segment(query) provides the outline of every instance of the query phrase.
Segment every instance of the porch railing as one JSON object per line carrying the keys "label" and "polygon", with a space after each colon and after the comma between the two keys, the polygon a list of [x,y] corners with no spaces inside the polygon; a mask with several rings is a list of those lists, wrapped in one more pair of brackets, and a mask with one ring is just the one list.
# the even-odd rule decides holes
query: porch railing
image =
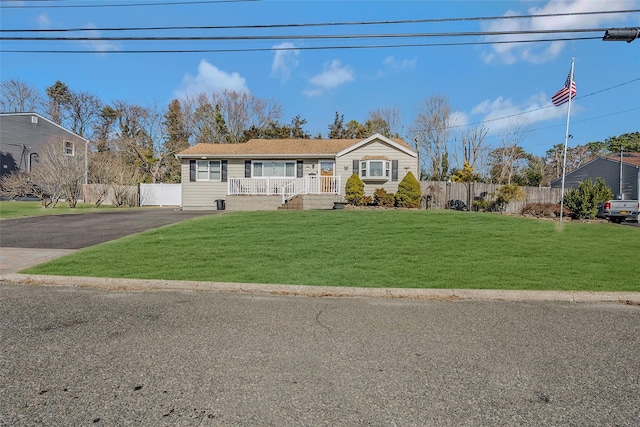
{"label": "porch railing", "polygon": [[282,194],[283,187],[295,181],[297,178],[229,178],[228,185],[228,195],[277,195]]}
{"label": "porch railing", "polygon": [[283,203],[299,194],[340,194],[341,185],[340,176],[317,176],[309,175],[302,178],[229,178],[228,183],[228,195],[282,195]]}
{"label": "porch railing", "polygon": [[300,194],[340,194],[340,176],[318,176],[308,175],[293,182],[285,186],[282,193],[283,203]]}

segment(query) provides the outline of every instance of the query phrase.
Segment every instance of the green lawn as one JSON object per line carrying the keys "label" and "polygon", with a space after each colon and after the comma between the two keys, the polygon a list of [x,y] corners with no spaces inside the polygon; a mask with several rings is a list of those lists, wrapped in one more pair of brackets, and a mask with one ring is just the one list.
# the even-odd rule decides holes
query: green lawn
{"label": "green lawn", "polygon": [[237,213],[201,217],[82,250],[49,263],[29,269],[26,273],[105,277],[367,287],[522,289],[602,290],[640,291],[640,229],[608,224],[565,223],[561,232],[556,222],[490,214],[448,211],[366,210],[292,211]]}
{"label": "green lawn", "polygon": [[54,215],[74,213],[80,213],[99,210],[114,209],[114,206],[105,205],[97,208],[92,205],[79,203],[76,207],[72,209],[65,203],[60,203],[53,208],[43,208],[40,202],[36,201],[0,201],[0,219],[4,219],[31,216],[46,215]]}

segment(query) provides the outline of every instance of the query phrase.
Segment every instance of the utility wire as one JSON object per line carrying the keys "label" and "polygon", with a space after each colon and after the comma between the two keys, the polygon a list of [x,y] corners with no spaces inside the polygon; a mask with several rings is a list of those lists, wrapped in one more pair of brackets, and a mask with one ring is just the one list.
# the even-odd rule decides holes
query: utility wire
{"label": "utility wire", "polygon": [[153,36],[135,37],[131,36],[117,37],[48,37],[40,36],[34,37],[12,36],[8,37],[2,36],[0,40],[7,41],[245,41],[268,40],[322,40],[329,39],[333,40],[344,39],[406,38],[458,37],[482,36],[484,37],[493,36],[518,35],[582,33],[595,32],[603,33],[608,28],[588,28],[586,29],[532,30],[502,31],[462,32],[431,33],[359,34],[331,35],[272,35],[250,36]]}
{"label": "utility wire", "polygon": [[0,32],[71,32],[94,31],[145,31],[168,30],[208,30],[212,29],[219,30],[248,29],[294,28],[307,27],[345,26],[402,24],[433,23],[472,21],[502,20],[540,18],[572,16],[610,14],[631,13],[635,13],[640,12],[640,9],[633,9],[629,10],[604,11],[594,12],[578,12],[547,14],[525,15],[449,18],[418,19],[410,20],[359,21],[345,22],[305,23],[275,24],[239,25],[197,26],[174,26],[152,27],[119,27],[85,28],[47,29],[0,29]]}
{"label": "utility wire", "polygon": [[[444,129],[449,130],[475,126],[516,117],[551,108],[557,108],[552,104],[542,107],[496,118],[483,120],[478,122],[461,125],[454,125],[439,129],[439,131]],[[578,100],[604,92],[639,81],[640,81],[640,77],[612,86],[574,98],[572,99]],[[639,106],[619,112],[622,113],[632,111],[640,108]],[[598,117],[604,117],[614,114],[609,114]],[[425,129],[417,129],[421,131]]]}
{"label": "utility wire", "polygon": [[161,54],[200,53],[234,53],[243,52],[317,50],[350,49],[370,49],[393,48],[438,47],[455,46],[485,45],[504,44],[535,43],[542,42],[565,41],[592,40],[601,39],[601,36],[593,37],[558,38],[548,39],[522,40],[509,40],[476,42],[432,43],[401,44],[342,46],[322,46],[284,47],[221,49],[185,49],[163,50],[153,50],[149,49],[131,50],[102,49],[98,50],[46,50],[0,49],[0,53],[35,53],[40,54],[44,53],[61,54]]}
{"label": "utility wire", "polygon": [[[154,2],[144,3],[130,3],[100,4],[80,4],[58,5],[45,4],[39,5],[0,5],[0,8],[13,9],[44,8],[91,8],[114,7],[134,7],[157,6],[176,6],[185,5],[206,4],[229,3],[254,2],[263,1],[261,0],[195,0],[191,1]],[[56,0],[43,0],[50,2]]]}

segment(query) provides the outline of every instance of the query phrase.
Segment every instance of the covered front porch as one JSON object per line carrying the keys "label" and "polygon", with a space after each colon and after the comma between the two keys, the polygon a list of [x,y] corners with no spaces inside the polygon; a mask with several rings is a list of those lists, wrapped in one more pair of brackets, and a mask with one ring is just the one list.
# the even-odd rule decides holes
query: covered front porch
{"label": "covered front porch", "polygon": [[307,175],[301,178],[260,177],[252,178],[229,178],[227,196],[234,196],[243,195],[248,196],[279,196],[283,204],[297,196],[302,195],[341,195],[341,176],[327,176]]}

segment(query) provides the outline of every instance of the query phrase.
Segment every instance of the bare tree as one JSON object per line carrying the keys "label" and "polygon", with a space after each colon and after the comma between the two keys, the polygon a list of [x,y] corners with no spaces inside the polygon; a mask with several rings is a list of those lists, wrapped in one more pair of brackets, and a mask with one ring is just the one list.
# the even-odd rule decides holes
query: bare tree
{"label": "bare tree", "polygon": [[40,149],[36,162],[32,165],[31,178],[34,184],[39,190],[39,195],[44,206],[55,206],[60,199],[64,198],[71,208],[75,207],[81,195],[82,185],[85,179],[85,154],[78,149],[74,155],[65,154],[62,140],[51,140]]}
{"label": "bare tree", "polygon": [[93,154],[90,165],[89,175],[94,198],[93,205],[98,206],[110,199],[111,203],[117,206],[137,206],[137,201],[135,195],[131,190],[142,180],[139,170],[125,163],[121,157],[115,152],[99,152]]}
{"label": "bare tree", "polygon": [[154,183],[161,182],[166,171],[165,164],[167,153],[163,148],[162,142],[164,138],[163,127],[163,114],[156,106],[144,107],[127,103],[123,101],[117,101],[114,106],[118,113],[117,117],[118,129],[115,133],[119,153],[125,163],[136,167]]}
{"label": "bare tree", "polygon": [[528,126],[523,122],[515,121],[510,123],[509,127],[503,136],[500,147],[495,149],[490,153],[491,163],[491,174],[493,182],[510,184],[513,176],[526,166],[529,156],[520,145],[526,138],[528,133]]}
{"label": "bare tree", "polygon": [[0,88],[0,111],[5,112],[40,112],[44,104],[43,98],[37,89],[17,79],[13,80],[2,81]]}
{"label": "bare tree", "polygon": [[447,176],[448,168],[449,139],[451,123],[450,107],[448,98],[442,95],[434,95],[424,101],[419,110],[412,129],[411,130],[418,149],[422,155],[423,167],[433,179],[442,180]]}
{"label": "bare tree", "polygon": [[402,133],[401,113],[398,109],[391,107],[385,107],[383,108],[376,109],[369,111],[367,122],[376,123],[383,123],[387,126],[383,129],[371,129],[381,134],[390,138],[400,138]]}
{"label": "bare tree", "polygon": [[87,131],[92,131],[94,127],[98,124],[98,120],[102,109],[102,102],[97,96],[86,92],[78,92],[72,91],[66,105],[67,120],[71,129],[77,134],[81,136],[86,136]]}
{"label": "bare tree", "polygon": [[13,172],[0,176],[0,195],[6,198],[11,199],[33,195],[35,191],[33,184],[28,174],[20,171],[13,171]]}
{"label": "bare tree", "polygon": [[190,119],[189,131],[201,142],[221,142],[219,138],[224,138],[224,142],[233,143],[245,142],[246,138],[246,131],[253,129],[264,130],[268,128],[272,122],[277,122],[281,113],[281,108],[279,104],[273,101],[262,99],[248,93],[225,90],[208,95],[202,94],[195,98],[188,98],[181,100]]}

